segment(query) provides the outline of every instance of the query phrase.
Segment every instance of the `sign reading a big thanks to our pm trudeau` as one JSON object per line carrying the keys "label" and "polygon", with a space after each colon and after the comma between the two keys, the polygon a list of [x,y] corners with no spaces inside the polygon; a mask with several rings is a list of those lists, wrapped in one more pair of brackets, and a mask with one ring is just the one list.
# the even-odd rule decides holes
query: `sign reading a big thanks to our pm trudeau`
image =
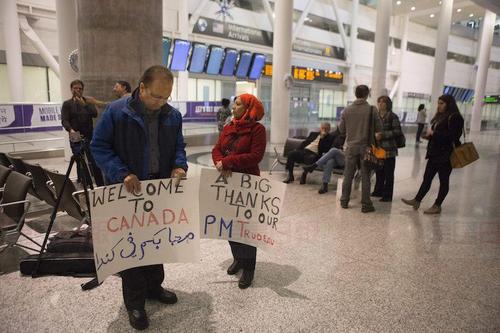
{"label": "sign reading a big thanks to our pm trudeau", "polygon": [[280,215],[284,199],[286,184],[257,176],[239,173],[234,173],[229,177],[225,177],[218,171],[211,169],[203,169],[201,173],[200,190],[200,225],[202,238],[223,239],[243,243],[265,249],[275,248],[278,244],[281,225]]}
{"label": "sign reading a big thanks to our pm trudeau", "polygon": [[128,193],[122,183],[98,188],[90,192],[90,201],[92,221],[92,230],[95,262],[98,279],[100,283],[108,276],[128,268],[170,262],[199,262],[199,246],[200,230],[197,196],[199,179],[194,178],[183,180],[176,187],[173,179],[150,180],[141,182],[141,193]]}

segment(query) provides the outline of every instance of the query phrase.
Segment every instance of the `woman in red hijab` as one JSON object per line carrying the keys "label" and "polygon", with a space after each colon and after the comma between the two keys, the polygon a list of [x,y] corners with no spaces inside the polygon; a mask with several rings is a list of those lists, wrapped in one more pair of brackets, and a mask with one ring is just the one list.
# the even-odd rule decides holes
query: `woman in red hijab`
{"label": "woman in red hijab", "polygon": [[[216,169],[228,177],[233,172],[245,173],[260,176],[260,170],[258,165],[263,158],[266,147],[266,131],[264,126],[258,122],[264,116],[264,109],[260,100],[256,97],[250,94],[243,94],[236,98],[232,109],[233,119],[231,123],[225,126],[217,142],[212,151],[212,156]],[[242,289],[248,288],[251,284],[254,276],[257,249],[252,246],[240,243],[229,241],[234,260],[226,272],[230,275],[235,275],[241,268],[243,271],[238,286]]]}

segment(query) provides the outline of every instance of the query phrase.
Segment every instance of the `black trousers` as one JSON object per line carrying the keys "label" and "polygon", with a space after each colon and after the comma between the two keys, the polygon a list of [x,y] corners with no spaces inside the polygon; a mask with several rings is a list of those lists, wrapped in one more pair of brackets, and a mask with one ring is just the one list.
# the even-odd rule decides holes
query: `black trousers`
{"label": "black trousers", "polygon": [[449,191],[449,180],[452,168],[449,158],[447,159],[440,158],[436,160],[434,159],[429,159],[427,163],[424,175],[423,181],[417,194],[415,198],[418,201],[422,201],[422,200],[430,189],[432,181],[437,172],[439,176],[440,185],[437,198],[434,204],[440,207]]}
{"label": "black trousers", "polygon": [[297,149],[292,151],[288,154],[286,168],[289,172],[293,172],[294,165],[297,161],[299,163],[312,164],[318,160],[319,159],[319,155],[307,149]]}
{"label": "black trousers", "polygon": [[125,270],[120,273],[122,280],[122,287],[124,302],[127,310],[140,309],[144,310],[145,299],[161,291],[161,285],[164,279],[164,269],[162,264],[158,265],[154,265],[137,267]]}
{"label": "black trousers", "polygon": [[234,260],[236,260],[241,263],[243,269],[253,271],[255,270],[256,260],[257,248],[253,246],[231,241],[229,241]]}
{"label": "black trousers", "polygon": [[420,139],[423,129],[425,125],[426,124],[420,123],[418,123],[418,126],[416,134],[416,141],[420,141],[422,139]]}
{"label": "black trousers", "polygon": [[[70,146],[73,154],[81,154],[86,156],[89,163],[89,170],[95,180],[95,184],[98,186],[103,186],[104,182],[101,170],[98,167],[94,159],[90,150],[90,142],[86,140],[78,142],[70,142]],[[82,183],[83,177],[85,177],[85,172],[81,170],[77,167],[77,172],[78,182]],[[86,179],[86,183],[89,184],[93,183],[91,179]]]}
{"label": "black trousers", "polygon": [[376,181],[374,189],[374,192],[380,195],[385,199],[392,199],[393,195],[394,181],[394,176],[396,157],[392,157],[384,160],[384,164],[382,169],[376,171]]}

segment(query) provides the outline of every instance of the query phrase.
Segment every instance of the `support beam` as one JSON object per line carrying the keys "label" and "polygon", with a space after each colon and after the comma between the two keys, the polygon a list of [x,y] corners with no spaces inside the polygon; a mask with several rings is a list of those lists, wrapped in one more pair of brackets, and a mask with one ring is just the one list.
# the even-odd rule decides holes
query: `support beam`
{"label": "support beam", "polygon": [[407,53],[408,37],[409,15],[404,15],[401,17],[402,33],[400,53],[400,65],[399,72],[400,70],[399,82],[400,80],[399,87],[397,93],[397,97],[396,110],[401,111],[403,104],[403,87],[406,79],[406,75],[404,70],[405,66],[405,62]]}
{"label": "support beam", "polygon": [[350,65],[349,70],[347,93],[347,104],[355,100],[354,90],[357,83],[356,80],[356,49],[357,39],[358,25],[357,21],[358,21],[359,0],[352,0],[351,18],[350,39],[350,46],[349,44],[350,52],[350,57],[349,61]]}
{"label": "support beam", "polygon": [[375,40],[374,56],[372,78],[371,95],[373,99],[377,99],[379,96],[387,94],[386,85],[388,51],[389,42],[390,20],[392,13],[392,0],[378,0]]}
{"label": "support beam", "polygon": [[274,14],[269,2],[269,0],[262,0],[263,4],[271,26],[271,30],[274,31]]}
{"label": "support beam", "polygon": [[292,45],[295,40],[299,32],[302,27],[305,20],[310,11],[310,9],[314,0],[308,0],[306,6],[302,12],[302,13],[298,21],[295,26],[292,37]]}
{"label": "support beam", "polygon": [[[198,20],[202,12],[205,8],[209,0],[201,0],[199,4],[189,20],[189,31],[193,31],[194,26]],[[179,16],[179,20],[181,19]],[[179,24],[180,26],[180,21]]]}
{"label": "support beam", "polygon": [[394,97],[397,91],[402,90],[400,89],[401,81],[401,76],[399,76],[396,81],[389,94],[389,96],[391,99],[391,101]]}
{"label": "support beam", "polygon": [[60,76],[59,65],[58,63],[50,52],[36,33],[29,24],[27,18],[22,15],[19,18],[19,23],[21,30],[32,43],[40,55],[51,69],[56,74],[59,79]]}
{"label": "support beam", "polygon": [[285,0],[276,0],[275,5],[276,20],[273,41],[273,58],[280,60],[273,63],[272,90],[272,110],[265,110],[271,113],[271,144],[284,144],[289,134],[290,91],[291,87],[291,77],[290,73],[292,49],[293,1]]}
{"label": "support beam", "polygon": [[493,38],[493,34],[496,17],[496,14],[488,10],[486,10],[482,24],[482,30],[479,43],[479,54],[476,62],[478,66],[475,85],[474,103],[472,111],[472,116],[470,128],[471,132],[479,132],[481,129],[481,116],[486,85],[490,60],[491,49]]}
{"label": "support beam", "polygon": [[429,118],[430,120],[436,112],[438,98],[442,95],[443,91],[446,66],[448,48],[448,44],[451,25],[453,6],[453,0],[442,0],[442,4],[439,19],[438,31],[436,45],[436,50],[434,60],[434,70],[431,103]]}
{"label": "support beam", "polygon": [[337,24],[342,41],[346,56],[349,62],[350,56],[350,54],[348,46],[347,39],[344,27],[343,22],[339,14],[338,6],[337,5],[336,0],[330,0]]}
{"label": "support beam", "polygon": [[19,22],[17,13],[16,0],[2,0],[0,3],[0,12],[2,16],[4,40],[5,40],[5,46],[7,67],[8,83],[10,90],[10,102],[23,102],[23,69],[21,51],[21,47],[19,26]]}

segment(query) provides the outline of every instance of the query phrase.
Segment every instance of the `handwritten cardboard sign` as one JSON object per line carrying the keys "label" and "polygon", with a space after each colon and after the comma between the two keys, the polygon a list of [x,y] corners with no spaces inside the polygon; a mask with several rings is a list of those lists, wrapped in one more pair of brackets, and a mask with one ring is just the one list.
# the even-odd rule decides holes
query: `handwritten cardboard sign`
{"label": "handwritten cardboard sign", "polygon": [[200,232],[197,196],[199,179],[194,178],[180,181],[179,186],[175,186],[172,179],[153,180],[141,182],[142,194],[132,194],[127,192],[123,184],[112,185],[98,188],[90,192],[90,198],[94,255],[98,280],[101,282],[108,276],[129,268],[167,262],[194,262],[199,261],[199,242]]}
{"label": "handwritten cardboard sign", "polygon": [[265,178],[247,174],[233,173],[231,177],[225,178],[217,171],[212,169],[203,169],[201,173],[200,192],[200,225],[202,238],[223,239],[243,243],[265,249],[275,248],[279,241],[280,227],[280,216],[286,188],[285,184]]}

